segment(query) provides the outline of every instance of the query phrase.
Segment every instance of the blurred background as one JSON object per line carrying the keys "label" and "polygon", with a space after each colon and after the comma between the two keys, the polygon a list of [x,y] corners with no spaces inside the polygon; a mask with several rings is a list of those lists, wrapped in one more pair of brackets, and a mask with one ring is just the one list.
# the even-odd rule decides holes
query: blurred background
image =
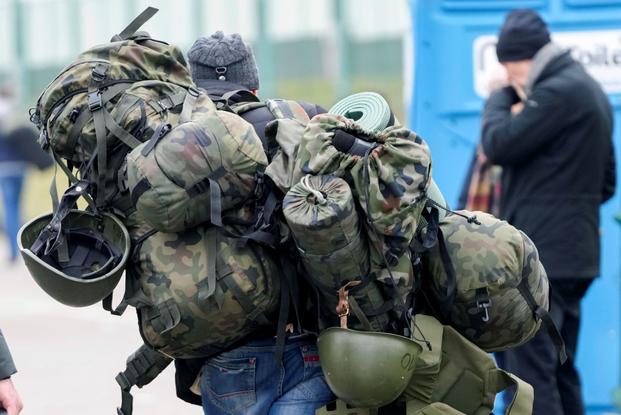
{"label": "blurred background", "polygon": [[[197,37],[207,36],[217,30],[239,33],[253,45],[260,70],[262,98],[279,97],[315,102],[327,108],[349,93],[367,90],[377,91],[387,98],[398,118],[429,141],[434,159],[434,177],[451,205],[455,203],[479,135],[480,114],[486,97],[485,82],[497,68],[494,51],[495,35],[509,9],[529,6],[540,12],[554,33],[554,39],[570,49],[608,92],[615,111],[615,146],[620,161],[621,67],[621,0],[144,0],[0,0],[0,85],[11,85],[25,114],[48,83],[84,49],[107,41],[148,5],[161,9],[144,27],[153,37],[177,45],[186,52]],[[25,414],[111,414],[119,400],[114,375],[123,368],[125,358],[140,342],[132,310],[120,319],[107,315],[97,306],[76,310],[54,303],[31,281],[21,263],[2,262],[4,250],[0,252],[0,324],[12,346],[20,373],[15,380],[26,404]],[[578,362],[583,376],[585,398],[590,414],[619,413],[615,402],[620,370],[620,326],[619,285],[621,236],[613,217],[619,209],[619,195],[602,208],[602,275],[592,287],[586,299]],[[171,369],[136,394],[136,414],[201,414],[201,410],[175,399]],[[28,171],[22,197],[23,220],[52,211],[48,188],[53,173],[53,169]]]}

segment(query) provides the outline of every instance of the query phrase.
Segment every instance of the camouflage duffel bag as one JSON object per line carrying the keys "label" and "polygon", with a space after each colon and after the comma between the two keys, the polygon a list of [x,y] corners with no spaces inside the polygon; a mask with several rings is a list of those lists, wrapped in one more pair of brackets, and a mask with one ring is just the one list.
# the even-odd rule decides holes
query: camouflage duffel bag
{"label": "camouflage duffel bag", "polygon": [[222,212],[242,204],[254,195],[257,172],[264,169],[267,164],[267,158],[261,143],[252,126],[234,113],[213,110],[204,113],[188,122],[156,135],[150,140],[135,148],[127,157],[128,184],[133,202],[141,217],[153,227],[164,232],[179,232],[209,221],[219,225]]}
{"label": "camouflage duffel bag", "polygon": [[382,253],[389,265],[396,265],[400,257],[406,252],[415,233],[426,201],[426,193],[431,177],[431,156],[429,148],[423,139],[409,129],[398,126],[391,127],[379,132],[366,131],[353,121],[338,115],[322,114],[315,117],[308,123],[299,147],[295,168],[298,179],[307,174],[316,175],[329,174],[343,178],[352,185],[355,197],[366,217],[370,233],[376,234],[376,240],[382,240]]}
{"label": "camouflage duffel bag", "polygon": [[271,328],[278,312],[281,272],[274,257],[268,250],[251,242],[241,246],[237,240],[226,237],[220,229],[212,226],[197,226],[190,230],[178,233],[169,233],[149,231],[143,226],[142,236],[136,236],[139,243],[128,267],[129,276],[136,284],[135,290],[139,292],[137,304],[141,334],[145,342],[160,352],[175,358],[187,358],[209,356],[219,352],[263,326]]}
{"label": "camouflage duffel bag", "polygon": [[[486,351],[501,351],[523,344],[536,334],[543,320],[549,330],[554,331],[554,326],[547,312],[549,305],[549,284],[544,267],[540,261],[536,247],[526,235],[506,222],[484,212],[474,212],[480,224],[470,219],[473,212],[463,211],[448,215],[439,221],[438,244],[422,254],[423,270],[423,289],[442,320],[456,329],[469,340]],[[558,339],[553,338],[559,347]]]}

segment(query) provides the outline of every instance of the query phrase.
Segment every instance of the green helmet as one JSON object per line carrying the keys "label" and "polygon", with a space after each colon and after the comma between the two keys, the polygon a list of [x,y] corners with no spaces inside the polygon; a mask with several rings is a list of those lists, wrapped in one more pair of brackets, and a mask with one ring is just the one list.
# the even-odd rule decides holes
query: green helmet
{"label": "green helmet", "polygon": [[[91,305],[103,299],[111,293],[121,278],[130,250],[130,239],[127,230],[119,219],[109,213],[97,213],[68,209],[76,199],[70,197],[68,201],[64,198],[55,214],[49,214],[38,217],[30,221],[21,228],[17,239],[22,256],[31,275],[40,287],[56,300],[66,305],[78,307]],[[78,186],[79,192],[83,190]]]}
{"label": "green helmet", "polygon": [[378,407],[385,406],[399,397],[411,380],[417,358],[423,348],[419,344],[403,336],[378,332],[361,332],[343,328],[331,327],[322,332],[318,339],[318,348],[322,367],[327,383],[338,398],[355,407]]}

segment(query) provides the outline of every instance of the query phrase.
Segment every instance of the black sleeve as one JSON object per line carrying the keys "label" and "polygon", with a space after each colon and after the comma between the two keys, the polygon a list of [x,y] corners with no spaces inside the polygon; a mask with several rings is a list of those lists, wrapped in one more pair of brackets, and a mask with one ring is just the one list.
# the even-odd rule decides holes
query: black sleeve
{"label": "black sleeve", "polygon": [[511,107],[516,101],[517,96],[510,86],[497,91],[490,96],[484,110],[482,126],[482,143],[485,154],[493,164],[501,165],[510,165],[519,163],[532,156],[540,148],[556,136],[563,127],[563,116],[568,107],[559,91],[544,87],[537,88],[525,103],[523,110],[515,115],[511,115]]}
{"label": "black sleeve", "polygon": [[615,192],[616,182],[616,164],[614,152],[614,147],[611,141],[610,147],[609,154],[604,175],[604,182],[602,192],[602,203],[607,201],[613,196]]}
{"label": "black sleeve", "polygon": [[0,329],[0,379],[4,379],[9,377],[16,372],[16,369],[6,342],[3,335]]}

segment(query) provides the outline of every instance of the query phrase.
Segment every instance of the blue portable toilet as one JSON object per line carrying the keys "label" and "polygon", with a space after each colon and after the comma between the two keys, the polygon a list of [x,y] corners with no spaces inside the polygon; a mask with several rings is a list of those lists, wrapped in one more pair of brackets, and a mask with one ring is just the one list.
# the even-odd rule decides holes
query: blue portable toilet
{"label": "blue portable toilet", "polygon": [[[575,58],[582,62],[608,93],[615,112],[615,138],[618,184],[621,167],[621,0],[410,0],[413,25],[413,82],[408,113],[410,126],[429,142],[433,158],[433,176],[450,204],[455,205],[480,132],[480,118],[486,95],[486,81],[497,68],[495,53],[496,36],[507,12],[515,8],[532,8],[538,11],[549,25],[554,41],[571,49]],[[614,223],[614,215],[619,209],[621,186],[618,187],[615,197],[601,208],[602,246],[602,274],[591,287],[583,304],[582,324],[578,354],[578,364],[582,378],[585,403],[590,414],[617,412],[613,405],[613,394],[619,385],[620,355],[619,259],[621,252],[619,225]]]}

